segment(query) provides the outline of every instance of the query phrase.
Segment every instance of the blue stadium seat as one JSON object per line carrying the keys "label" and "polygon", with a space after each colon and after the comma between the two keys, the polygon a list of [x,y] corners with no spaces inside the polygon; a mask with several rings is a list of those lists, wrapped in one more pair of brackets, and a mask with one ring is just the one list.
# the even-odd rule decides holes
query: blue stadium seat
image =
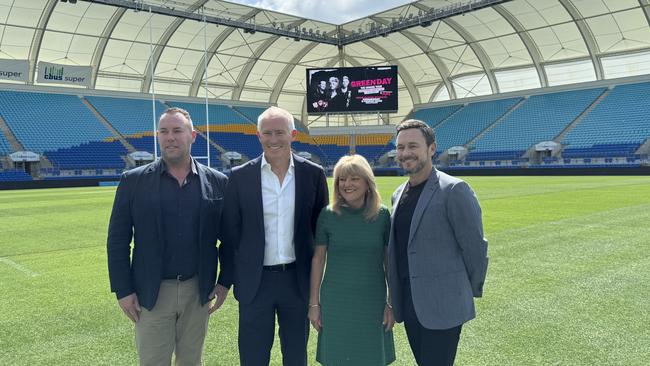
{"label": "blue stadium seat", "polygon": [[24,171],[22,170],[8,169],[10,170],[0,170],[0,182],[12,182],[31,181],[32,177]]}
{"label": "blue stadium seat", "polygon": [[78,96],[72,95],[37,93],[9,91],[0,91],[0,113],[15,136],[25,149],[39,153],[55,150],[93,141],[100,141],[112,135],[83,103]]}
{"label": "blue stadium seat", "polygon": [[242,114],[253,124],[257,124],[257,120],[259,115],[265,110],[265,108],[257,107],[235,106],[234,105],[233,109]]}
{"label": "blue stadium seat", "polygon": [[100,142],[94,141],[71,147],[48,152],[45,155],[52,163],[56,167],[60,169],[121,169],[125,168],[126,164],[122,157],[128,154],[127,150],[119,141],[105,142]]}
{"label": "blue stadium seat", "polygon": [[467,161],[483,161],[502,160],[506,160],[519,159],[521,155],[525,154],[525,150],[501,150],[499,151],[480,151],[476,152],[472,151],[465,159]]}
{"label": "blue stadium seat", "polygon": [[326,160],[326,156],[324,152],[321,147],[315,144],[309,144],[297,141],[292,142],[292,147],[295,152],[307,152],[314,156],[318,157],[318,158],[323,165]]}
{"label": "blue stadium seat", "polygon": [[256,157],[262,153],[262,150],[256,135],[252,135],[240,133],[223,132],[215,134],[211,134],[211,139],[216,143],[221,146],[227,151],[235,151],[251,159]]}
{"label": "blue stadium seat", "polygon": [[320,148],[321,148],[325,155],[325,159],[322,164],[326,167],[333,167],[343,155],[348,155],[350,151],[349,146],[343,146],[332,144],[319,144]]}
{"label": "blue stadium seat", "polygon": [[[141,134],[144,132],[154,132],[153,122],[152,105],[151,100],[92,96],[85,97],[109,123],[121,134],[126,136],[130,135]],[[158,101],[155,101],[155,119],[158,120],[158,117],[168,108]]]}
{"label": "blue stadium seat", "polygon": [[604,90],[603,88],[563,92],[531,96],[518,108],[506,117],[497,125],[474,143],[473,155],[477,152],[500,151],[525,151],[533,145],[543,141],[552,141],[568,125],[578,117]]}
{"label": "blue stadium seat", "polygon": [[589,147],[569,147],[564,149],[562,153],[563,158],[594,158],[617,157],[634,157],[634,153],[639,147],[641,143],[622,143],[620,144],[595,144]]}
{"label": "blue stadium seat", "polygon": [[452,105],[450,106],[431,108],[421,109],[414,112],[412,116],[415,119],[421,120],[425,122],[434,129],[437,125],[441,122],[447,118],[452,114],[464,106],[460,105]]}
{"label": "blue stadium seat", "polygon": [[[25,148],[45,155],[55,167],[51,169],[43,169],[42,173],[54,179],[76,179],[89,177],[81,175],[92,171],[95,177],[105,177],[102,169],[120,170],[125,167],[124,157],[128,151],[82,102],[77,95],[0,91],[0,113],[15,136]],[[561,158],[544,157],[538,166],[547,168],[554,167],[637,166],[643,158],[635,153],[650,136],[650,82],[617,86],[565,136]],[[453,168],[472,169],[478,167],[486,169],[516,167],[526,162],[522,157],[531,146],[540,141],[552,140],[603,93],[603,87],[583,90],[558,92],[532,96],[475,142],[464,161],[451,161]],[[521,97],[417,110],[412,115],[435,127],[439,153],[454,145],[465,145],[510,110]],[[168,107],[155,100],[156,111],[151,113],[152,100],[89,96],[87,100],[138,150],[154,153],[153,120]],[[212,125],[235,125],[235,129],[221,128],[227,131],[244,131],[254,123],[264,108],[209,104]],[[349,147],[342,142],[318,144],[310,137],[301,135],[300,140],[293,143],[294,152],[309,152],[326,167],[332,167],[340,157],[349,153]],[[236,151],[248,158],[254,158],[262,153],[257,136],[241,132],[211,132],[210,139],[228,151]],[[373,138],[356,142],[356,152],[364,156],[373,164],[377,165],[378,159],[394,148],[394,142],[375,144]],[[212,167],[222,166],[219,150],[208,144],[202,135],[198,135],[192,150],[193,157],[204,157],[210,152]],[[197,125],[205,124],[205,104],[171,101],[170,105],[188,109]],[[32,180],[25,172],[3,171],[0,180]],[[13,148],[0,133],[0,155],[11,153]]]}
{"label": "blue stadium seat", "polygon": [[[208,104],[208,113],[211,125],[242,124],[251,123],[251,121],[239,114],[235,112],[229,107],[225,105]],[[196,127],[206,124],[205,104],[197,103],[180,102],[172,101],[167,101],[168,105],[185,109],[189,112]]]}
{"label": "blue stadium seat", "polygon": [[647,119],[650,114],[650,82],[616,86],[593,110],[568,133],[561,143],[569,148],[563,152],[563,157],[567,153],[588,153],[578,149],[592,148],[592,157],[603,156],[629,156],[634,146],[639,147],[650,135],[650,124]]}
{"label": "blue stadium seat", "polygon": [[384,145],[358,145],[355,147],[356,153],[361,155],[365,157],[371,164],[378,164],[378,159],[391,150],[395,149],[395,146],[392,141]]}
{"label": "blue stadium seat", "polygon": [[207,158],[201,158],[203,157],[207,157],[208,151],[208,147],[210,152],[210,166],[216,168],[221,168],[222,166],[220,158],[220,153],[214,146],[206,144],[206,140],[201,134],[197,134],[194,144],[192,146],[191,152],[192,156],[196,157],[199,162],[207,165]]}
{"label": "blue stadium seat", "polygon": [[440,153],[453,146],[460,146],[464,145],[492,123],[502,116],[518,102],[522,99],[520,98],[512,98],[499,100],[471,103],[440,124],[434,129],[436,134],[437,150]]}

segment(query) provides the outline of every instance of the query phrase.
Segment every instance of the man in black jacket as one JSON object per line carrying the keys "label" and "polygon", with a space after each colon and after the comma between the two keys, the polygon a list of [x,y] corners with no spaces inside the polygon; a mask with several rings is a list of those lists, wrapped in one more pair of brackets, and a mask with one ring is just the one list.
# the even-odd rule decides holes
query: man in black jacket
{"label": "man in black jacket", "polygon": [[259,116],[257,134],[263,149],[262,155],[232,170],[225,198],[224,213],[224,244],[234,256],[232,271],[223,266],[221,275],[224,285],[234,284],[234,294],[239,303],[239,342],[240,364],[244,366],[268,366],[275,332],[275,320],[277,315],[284,366],[303,366],[307,364],[306,350],[309,331],[307,317],[310,271],[313,252],[313,239],[318,215],[328,201],[328,190],[323,168],[292,153],[291,142],[296,136],[293,117],[288,111],[275,107],[271,107]]}
{"label": "man in black jacket", "polygon": [[[161,115],[157,133],[162,158],[149,164],[123,173],[117,190],[109,225],[107,242],[109,275],[112,292],[116,293],[119,305],[125,314],[135,323],[136,343],[141,365],[169,365],[174,351],[177,365],[200,365],[204,339],[207,331],[209,314],[219,308],[227,295],[226,287],[215,285],[219,254],[216,244],[220,234],[220,221],[227,178],[222,174],[195,161],[189,154],[196,135],[188,112],[179,108],[170,108]],[[222,268],[227,270],[229,264],[221,260]]]}

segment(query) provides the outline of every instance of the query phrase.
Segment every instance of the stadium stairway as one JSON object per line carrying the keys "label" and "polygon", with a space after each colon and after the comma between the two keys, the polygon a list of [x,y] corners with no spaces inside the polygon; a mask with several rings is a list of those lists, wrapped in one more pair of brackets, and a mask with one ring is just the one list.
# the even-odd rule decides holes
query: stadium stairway
{"label": "stadium stairway", "polygon": [[95,96],[86,96],[85,98],[118,132],[128,140],[128,137],[133,135],[152,134],[152,121],[158,117],[167,107],[158,100],[154,100],[155,111],[152,111],[152,104],[151,100],[119,97]]}
{"label": "stadium stairway", "polygon": [[650,138],[648,138],[639,148],[635,153],[635,154],[640,155],[650,155]]}
{"label": "stadium stairway", "polygon": [[[459,144],[467,148],[471,146],[488,132],[496,126],[509,115],[516,110],[528,100],[525,98],[521,98],[508,106],[508,102],[513,100],[512,98],[510,99],[505,99],[498,102],[500,104],[497,108],[497,116],[492,122],[487,124],[483,129],[474,134],[470,135],[471,137],[463,143]],[[452,147],[448,145],[445,149],[438,153],[437,158],[438,161],[447,163],[449,160],[447,148]],[[453,116],[466,108],[460,108],[444,120],[447,121]],[[444,121],[439,124],[439,126],[443,126]],[[480,102],[475,104],[478,105],[479,103],[484,104]],[[502,109],[505,108],[505,111]]]}
{"label": "stadium stairway", "polygon": [[432,128],[436,128],[462,110],[467,106],[465,105],[453,105],[437,108],[427,108],[418,110],[412,113],[412,118],[424,121]]}
{"label": "stadium stairway", "polygon": [[636,83],[617,85],[611,89],[607,96],[578,124],[561,140],[563,147],[562,158],[584,159],[600,159],[625,158],[627,162],[634,164],[640,163],[641,157],[635,154],[646,141],[650,135],[650,125],[647,120],[650,112],[650,82]]}
{"label": "stadium stairway", "polygon": [[23,151],[24,149],[23,145],[18,141],[4,119],[0,116],[0,129],[4,137],[10,148],[14,151],[8,151],[8,153],[19,151]]}
{"label": "stadium stairway", "polygon": [[606,98],[611,91],[611,89],[605,89],[599,97],[594,100],[595,101],[571,123],[553,139],[554,142],[559,143],[565,138],[567,134],[571,132],[594,108],[599,105],[602,100]]}
{"label": "stadium stairway", "polygon": [[96,117],[113,135],[127,150],[130,153],[136,151],[134,147],[125,139],[123,135],[119,133],[105,117],[84,97],[80,96],[82,102]]}
{"label": "stadium stairway", "polygon": [[[607,93],[607,89],[599,88],[577,91],[569,91],[533,96],[529,97],[529,103],[533,104],[530,108],[526,109],[529,105],[524,106],[524,110],[531,114],[532,118],[526,118],[526,122],[533,121],[526,126],[534,133],[531,134],[539,137],[535,140],[527,140],[530,144],[521,157],[526,161],[533,164],[549,163],[556,162],[562,150],[561,148],[551,151],[551,156],[545,156],[539,153],[536,149],[536,145],[541,142],[548,141],[560,142],[555,139],[571,125],[580,121],[590,112]],[[541,115],[545,118],[553,117],[553,121],[545,126],[548,128],[546,137],[541,137],[544,133],[537,133],[540,129],[535,130],[535,123],[542,123]],[[542,115],[538,114],[544,109],[548,110]],[[553,114],[561,111],[561,115]],[[535,107],[534,100],[538,101]],[[562,126],[559,130],[553,128],[558,128]]]}
{"label": "stadium stairway", "polygon": [[13,168],[13,164],[10,160],[8,156],[9,155],[0,155],[0,171],[5,170],[11,169]]}
{"label": "stadium stairway", "polygon": [[438,123],[436,126],[435,126],[431,128],[435,128],[447,121],[447,120],[452,118],[457,114],[462,112],[465,107],[467,107],[468,104],[464,105],[456,106],[451,106],[453,107],[457,107],[457,109],[453,110],[451,114],[450,114]]}
{"label": "stadium stairway", "polygon": [[491,124],[481,131],[475,136],[473,138],[466,142],[465,147],[471,146],[477,141],[482,138],[485,134],[494,128],[508,116],[524,104],[529,99],[523,98],[515,104],[508,110]]}
{"label": "stadium stairway", "polygon": [[476,136],[487,128],[521,101],[522,97],[515,97],[488,101],[480,101],[468,104],[457,113],[438,125],[434,130],[436,134],[437,146],[437,153],[440,154],[449,148],[455,146],[464,146]]}
{"label": "stadium stairway", "polygon": [[216,149],[222,154],[226,152],[226,151],[222,146],[218,144],[214,141],[212,139],[208,139],[207,134],[204,132],[200,130],[196,129],[197,133],[198,134],[208,141],[210,145]]}
{"label": "stadium stairway", "polygon": [[[0,129],[2,133],[0,137],[5,139],[8,145],[6,151],[7,156],[0,162],[2,169],[13,169],[13,162],[9,159],[8,154],[19,151],[24,151],[25,149],[23,145],[16,138],[4,119],[0,116]],[[53,166],[50,160],[46,156],[41,154],[41,158],[40,165],[41,168],[52,168]],[[32,178],[35,179],[41,179],[38,175],[38,170],[35,169]],[[1,182],[6,179],[0,179]],[[2,155],[2,151],[0,151],[0,155]],[[11,149],[12,151],[8,150]]]}
{"label": "stadium stairway", "polygon": [[[235,107],[230,108],[236,113],[247,120],[256,125],[256,121],[257,117],[255,116],[255,112],[256,108],[246,108],[246,109],[242,107],[239,108]],[[261,114],[261,112],[260,111],[257,115]]]}

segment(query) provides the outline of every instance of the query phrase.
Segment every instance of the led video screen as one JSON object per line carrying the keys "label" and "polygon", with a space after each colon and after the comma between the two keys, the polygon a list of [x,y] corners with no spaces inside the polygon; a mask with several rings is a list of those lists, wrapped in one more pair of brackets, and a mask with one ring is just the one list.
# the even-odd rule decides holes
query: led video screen
{"label": "led video screen", "polygon": [[306,69],[307,85],[307,108],[308,114],[328,114],[386,112],[396,112],[398,107],[397,66],[377,66],[373,67],[360,67],[338,68]]}

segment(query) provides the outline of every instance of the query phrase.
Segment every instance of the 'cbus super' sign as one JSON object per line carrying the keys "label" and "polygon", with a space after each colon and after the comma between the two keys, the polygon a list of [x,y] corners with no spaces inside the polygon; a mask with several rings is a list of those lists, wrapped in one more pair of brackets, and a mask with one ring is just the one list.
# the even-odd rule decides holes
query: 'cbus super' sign
{"label": "'cbus super' sign", "polygon": [[91,66],[83,66],[63,65],[44,62],[39,62],[38,66],[38,83],[46,83],[69,84],[90,87]]}
{"label": "'cbus super' sign", "polygon": [[27,82],[28,78],[29,62],[26,60],[0,59],[0,79],[14,81]]}

